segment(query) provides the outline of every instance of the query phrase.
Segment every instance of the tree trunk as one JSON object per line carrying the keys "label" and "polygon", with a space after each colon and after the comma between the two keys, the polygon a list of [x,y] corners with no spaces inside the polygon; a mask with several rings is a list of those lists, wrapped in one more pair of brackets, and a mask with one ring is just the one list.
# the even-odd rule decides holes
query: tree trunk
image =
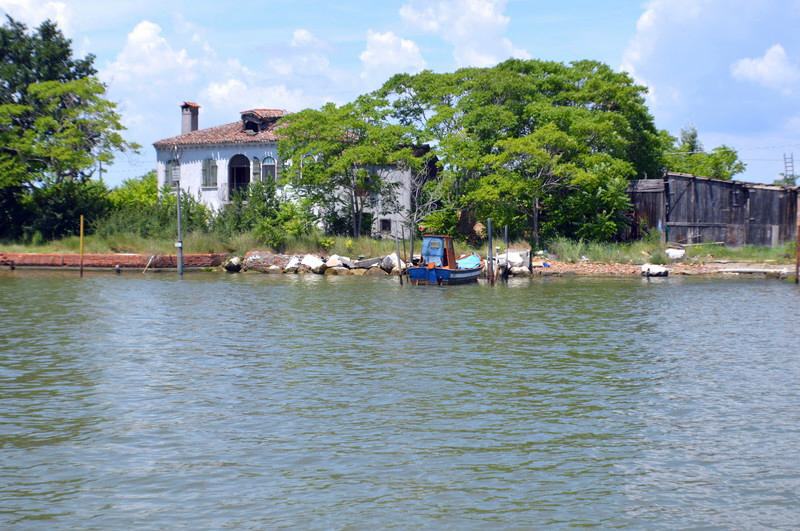
{"label": "tree trunk", "polygon": [[350,195],[351,217],[351,223],[354,237],[357,237],[358,231],[358,221],[357,208],[356,201],[357,203],[357,198],[355,194],[355,190],[351,190]]}

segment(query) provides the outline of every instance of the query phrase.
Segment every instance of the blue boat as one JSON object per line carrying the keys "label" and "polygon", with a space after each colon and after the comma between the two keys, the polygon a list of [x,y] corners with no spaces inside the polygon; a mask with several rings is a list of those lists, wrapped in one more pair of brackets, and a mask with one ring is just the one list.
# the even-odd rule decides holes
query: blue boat
{"label": "blue boat", "polygon": [[476,255],[469,256],[460,260],[456,260],[453,245],[452,238],[448,236],[436,235],[425,235],[423,239],[421,256],[422,260],[420,265],[409,267],[407,271],[410,282],[415,285],[443,285],[462,284],[476,282],[482,270],[480,257]]}

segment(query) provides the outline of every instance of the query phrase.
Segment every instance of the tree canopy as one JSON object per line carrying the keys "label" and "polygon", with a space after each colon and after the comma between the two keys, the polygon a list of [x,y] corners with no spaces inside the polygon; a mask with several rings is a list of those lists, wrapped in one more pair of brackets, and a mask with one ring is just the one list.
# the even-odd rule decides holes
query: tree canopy
{"label": "tree canopy", "polygon": [[[95,197],[77,189],[92,177],[99,163],[110,163],[116,151],[135,150],[138,146],[125,140],[122,135],[124,129],[114,103],[105,98],[105,86],[95,78],[94,55],[74,59],[70,42],[51,21],[46,21],[30,33],[24,25],[8,16],[0,31],[0,222],[0,237],[17,237],[29,229],[31,218],[41,215],[34,206],[36,197],[52,197],[48,204],[62,204],[61,199],[55,201],[54,194],[69,192],[74,197]],[[48,225],[47,233],[58,236],[71,229],[69,225]],[[88,203],[83,203],[81,210],[92,210]],[[98,205],[97,211],[102,212],[106,205]],[[58,218],[64,213],[53,212],[53,217]],[[64,185],[65,181],[74,181],[76,185]]]}
{"label": "tree canopy", "polygon": [[363,219],[368,206],[371,211],[386,212],[397,210],[396,194],[398,183],[390,178],[392,170],[399,167],[408,168],[415,164],[409,127],[391,123],[387,119],[387,112],[381,109],[373,97],[364,96],[351,103],[341,106],[330,103],[317,110],[305,110],[290,116],[282,121],[279,146],[282,159],[293,161],[284,171],[285,177],[299,193],[318,206],[329,230],[335,232],[343,228],[336,221],[343,215],[350,233],[356,236],[361,235],[367,227]]}
{"label": "tree canopy", "polygon": [[612,238],[624,220],[629,204],[625,192],[628,178],[658,176],[663,166],[663,142],[643,99],[647,89],[635,84],[630,77],[596,61],[579,61],[568,64],[534,60],[510,60],[491,68],[468,68],[441,74],[425,71],[415,75],[399,74],[390,79],[374,94],[382,100],[390,120],[411,128],[414,139],[431,144],[441,167],[441,178],[451,183],[450,208],[470,210],[481,218],[492,216],[498,223],[509,225],[516,236],[528,235],[538,244],[540,227],[549,236],[557,233],[575,237]]}
{"label": "tree canopy", "polygon": [[733,176],[745,171],[747,165],[739,160],[737,150],[724,145],[716,147],[709,152],[705,151],[695,127],[689,126],[681,130],[680,139],[676,139],[665,134],[670,149],[665,155],[665,163],[668,170],[724,180],[730,180]]}

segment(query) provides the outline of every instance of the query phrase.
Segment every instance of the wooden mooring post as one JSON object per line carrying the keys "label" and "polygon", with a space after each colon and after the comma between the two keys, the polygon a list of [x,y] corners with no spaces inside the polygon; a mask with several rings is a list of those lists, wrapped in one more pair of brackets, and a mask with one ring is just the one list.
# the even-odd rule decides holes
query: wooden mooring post
{"label": "wooden mooring post", "polygon": [[80,216],[79,243],[79,251],[80,255],[79,262],[80,278],[83,278],[84,269],[83,265],[84,259],[84,216],[82,213]]}
{"label": "wooden mooring post", "polygon": [[403,271],[401,265],[400,243],[398,238],[399,237],[395,236],[396,249],[396,253],[398,265],[398,269],[400,285],[403,286],[404,283],[403,278]]}
{"label": "wooden mooring post", "polygon": [[488,250],[487,263],[487,275],[490,285],[494,285],[495,281],[494,273],[493,254],[493,232],[492,219],[488,217],[487,222]]}
{"label": "wooden mooring post", "polygon": [[795,280],[795,284],[800,284],[800,188],[798,188],[796,192],[797,196],[796,197],[796,257]]}

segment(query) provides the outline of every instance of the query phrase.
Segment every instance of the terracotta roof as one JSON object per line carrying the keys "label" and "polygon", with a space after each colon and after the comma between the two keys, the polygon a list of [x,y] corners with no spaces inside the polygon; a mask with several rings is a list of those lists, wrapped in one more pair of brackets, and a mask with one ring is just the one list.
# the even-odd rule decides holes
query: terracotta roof
{"label": "terracotta roof", "polygon": [[267,129],[254,133],[245,131],[241,120],[232,123],[198,130],[172,137],[159,140],[152,145],[157,148],[166,148],[176,145],[182,146],[193,145],[228,144],[239,144],[273,142],[278,139],[275,133],[276,123],[270,124]]}
{"label": "terracotta roof", "polygon": [[278,118],[283,116],[287,114],[287,111],[280,109],[256,108],[258,109],[252,109],[241,111],[240,114],[252,114],[262,119],[274,118]]}
{"label": "terracotta roof", "polygon": [[184,101],[182,105],[180,106],[183,107],[200,108],[200,105],[194,102],[188,101]]}

